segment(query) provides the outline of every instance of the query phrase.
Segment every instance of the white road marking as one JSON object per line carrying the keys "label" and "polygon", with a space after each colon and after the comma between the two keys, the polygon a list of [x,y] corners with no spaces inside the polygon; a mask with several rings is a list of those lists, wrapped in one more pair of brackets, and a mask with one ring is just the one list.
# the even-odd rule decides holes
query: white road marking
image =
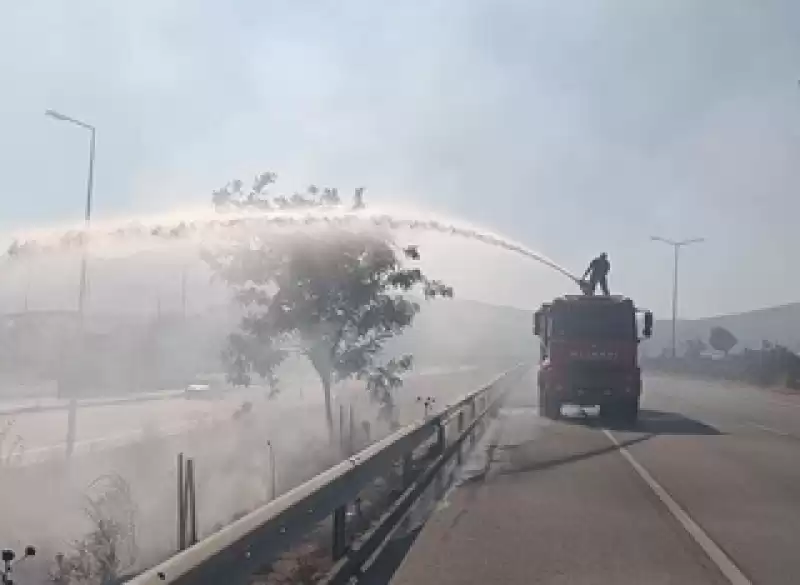
{"label": "white road marking", "polygon": [[[101,450],[130,445],[143,440],[147,437],[148,429],[140,428],[140,429],[118,434],[76,441],[74,445],[74,453],[78,455],[93,451],[95,447],[100,447]],[[19,462],[14,465],[22,467],[39,463],[51,457],[66,453],[66,442],[56,444],[37,447],[24,450]],[[188,421],[159,428],[155,430],[155,437],[172,437],[187,432],[204,424],[202,421]]]}
{"label": "white road marking", "polygon": [[787,432],[764,425],[752,422],[747,422],[746,420],[746,424],[752,427],[754,427],[766,432],[780,436],[785,437],[791,438],[795,438],[794,435]]}
{"label": "white road marking", "polygon": [[[796,408],[800,408],[800,403],[791,401],[778,400],[770,397],[764,396],[763,401],[770,404],[777,405],[784,407]],[[759,400],[753,397],[747,396],[734,396],[734,400],[740,400],[744,402],[759,402]],[[766,394],[767,391],[757,389],[755,390]]]}
{"label": "white road marking", "polygon": [[[731,387],[727,387],[714,380],[703,380],[687,378],[682,378],[681,381],[698,383],[692,385],[695,390],[705,384],[716,386],[715,390],[722,390],[726,392],[726,398],[747,403],[763,402],[784,407],[795,408],[800,408],[800,401],[792,400],[780,400],[773,397],[776,393],[768,389],[735,384],[732,387],[741,391],[734,395],[729,391]],[[668,376],[659,377],[659,381],[664,381],[675,382],[676,378]]]}
{"label": "white road marking", "polygon": [[692,538],[700,546],[710,559],[719,569],[732,585],[753,585],[750,581],[727,555],[669,494],[613,435],[610,431],[603,429],[603,431],[613,444],[617,447],[619,452],[645,482]]}

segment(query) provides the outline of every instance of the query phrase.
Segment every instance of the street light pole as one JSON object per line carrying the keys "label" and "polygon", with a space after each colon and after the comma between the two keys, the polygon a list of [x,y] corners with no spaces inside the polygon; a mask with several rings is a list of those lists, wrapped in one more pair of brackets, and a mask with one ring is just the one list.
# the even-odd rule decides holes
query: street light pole
{"label": "street light pole", "polygon": [[269,454],[269,470],[270,476],[269,480],[270,484],[270,494],[269,501],[274,500],[277,496],[277,489],[276,476],[274,447],[273,443],[268,439],[266,443],[268,448]]}
{"label": "street light pole", "polygon": [[672,312],[672,356],[674,360],[677,356],[676,337],[677,310],[678,296],[678,273],[680,249],[680,245],[673,245],[674,255],[673,278]]}
{"label": "street light pole", "polygon": [[[87,289],[87,245],[91,216],[93,193],[96,131],[93,125],[52,110],[46,110],[45,115],[59,121],[71,123],[89,131],[90,135],[87,187],[85,210],[85,234],[82,242],[80,276],[78,303],[79,331],[81,336],[80,345],[84,347],[83,333],[84,329],[84,314]],[[73,452],[76,434],[77,400],[73,395],[69,402],[67,429],[66,453],[68,460]],[[59,396],[61,391],[59,386]]]}
{"label": "street light pole", "polygon": [[[94,169],[95,159],[96,130],[95,127],[87,123],[52,110],[46,110],[45,115],[59,121],[68,122],[90,131],[89,157],[88,166],[87,189],[85,208],[85,219],[86,237],[88,237],[88,230],[90,226],[93,197]],[[82,322],[83,319],[87,286],[87,272],[86,241],[84,238],[81,262],[78,307],[79,315]]]}
{"label": "street light pole", "polygon": [[[85,220],[86,236],[88,239],[88,231],[90,226],[93,197],[95,147],[96,131],[94,127],[90,127],[91,132],[90,139],[89,158],[87,182],[87,191],[85,213]],[[79,298],[79,308],[82,319],[83,317],[88,284],[87,279],[87,258],[86,247],[87,243],[84,239],[81,261],[81,268]]]}
{"label": "street light pole", "polygon": [[693,244],[703,242],[705,238],[696,238],[680,241],[676,241],[656,236],[651,236],[651,240],[661,242],[669,245],[673,247],[674,255],[673,282],[672,307],[672,356],[674,360],[677,356],[676,327],[677,319],[678,283],[679,252],[681,247],[687,246]]}

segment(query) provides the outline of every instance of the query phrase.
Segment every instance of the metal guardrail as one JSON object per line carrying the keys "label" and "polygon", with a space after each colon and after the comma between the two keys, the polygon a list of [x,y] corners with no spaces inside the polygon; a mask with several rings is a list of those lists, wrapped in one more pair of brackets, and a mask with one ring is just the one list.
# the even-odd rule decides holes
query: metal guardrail
{"label": "metal guardrail", "polygon": [[[476,428],[484,422],[485,417],[496,410],[510,387],[501,388],[489,401],[488,392],[483,392],[481,396],[472,399],[468,397],[453,409],[448,409],[443,419],[445,425],[450,421],[456,421],[458,434],[451,443],[443,442],[440,435],[440,448],[439,455],[401,495],[372,527],[352,543],[346,553],[333,567],[322,581],[320,585],[342,585],[349,582],[353,576],[364,574],[373,565],[377,562],[384,547],[398,527],[408,515],[414,505],[434,481],[440,480],[439,489],[450,483],[442,480],[442,476],[447,474],[446,469],[455,457],[459,466],[463,460],[463,444],[469,439],[474,445]],[[464,408],[470,405],[471,419],[467,422]],[[480,411],[476,411],[477,402],[483,402]],[[503,377],[518,369],[519,365],[516,369],[506,373]]]}
{"label": "metal guardrail", "polygon": [[[405,513],[447,462],[455,455],[460,461],[463,441],[470,437],[485,416],[496,408],[508,388],[503,388],[500,381],[523,368],[523,363],[495,378],[488,384],[422,421],[402,429],[225,527],[194,545],[128,581],[128,585],[201,585],[246,583],[257,570],[269,564],[325,519],[333,515],[333,552],[335,565],[327,581],[341,582],[374,554]],[[375,525],[348,548],[345,543],[346,506],[355,501],[361,492],[376,479],[384,476],[402,461],[404,491]],[[406,470],[411,467],[413,454],[425,445],[436,446],[438,457],[413,481],[406,481]],[[448,431],[455,422],[457,435],[448,442]]]}

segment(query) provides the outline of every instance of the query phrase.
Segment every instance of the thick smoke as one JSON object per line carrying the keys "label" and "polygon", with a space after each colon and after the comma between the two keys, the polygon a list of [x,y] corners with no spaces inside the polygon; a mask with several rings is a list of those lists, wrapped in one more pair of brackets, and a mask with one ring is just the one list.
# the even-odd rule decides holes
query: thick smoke
{"label": "thick smoke", "polygon": [[[343,454],[337,442],[331,445],[325,425],[321,392],[308,364],[296,358],[283,365],[278,396],[263,386],[193,399],[174,394],[189,384],[221,384],[220,348],[240,319],[222,283],[214,281],[200,251],[267,230],[285,231],[323,229],[327,225],[356,230],[381,230],[412,241],[420,234],[435,234],[443,250],[460,241],[509,251],[569,274],[544,257],[500,237],[452,222],[376,213],[342,211],[325,214],[235,215],[147,227],[95,229],[89,234],[45,234],[16,247],[4,261],[20,276],[32,278],[27,309],[6,318],[7,360],[3,367],[3,395],[21,405],[36,399],[43,405],[56,403],[59,386],[46,378],[74,359],[76,267],[87,242],[91,291],[82,325],[95,367],[73,388],[84,400],[148,391],[171,390],[171,398],[113,406],[84,406],[78,409],[76,447],[71,466],[63,463],[68,414],[63,410],[2,415],[10,425],[7,446],[21,442],[20,456],[8,458],[0,468],[2,497],[0,540],[18,548],[30,541],[42,552],[27,568],[39,575],[53,566],[55,554],[75,552],[75,542],[93,533],[87,489],[99,477],[121,477],[135,509],[135,548],[130,568],[149,566],[175,551],[175,493],[177,453],[182,452],[196,461],[200,536],[206,535],[270,498],[273,472],[281,493],[339,460]],[[426,303],[412,331],[388,347],[389,352],[416,354],[416,369],[396,399],[401,424],[421,417],[425,399],[435,398],[435,407],[443,406],[527,355],[529,321],[515,311],[454,304],[441,311]],[[336,409],[355,448],[386,434],[390,429],[358,383],[345,383],[336,388]]]}

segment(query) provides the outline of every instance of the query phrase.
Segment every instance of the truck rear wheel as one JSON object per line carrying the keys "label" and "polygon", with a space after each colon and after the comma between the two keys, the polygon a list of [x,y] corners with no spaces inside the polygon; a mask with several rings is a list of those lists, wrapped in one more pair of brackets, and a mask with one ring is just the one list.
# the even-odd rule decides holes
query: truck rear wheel
{"label": "truck rear wheel", "polygon": [[561,405],[559,401],[548,392],[545,387],[539,387],[539,403],[540,413],[542,414],[547,418],[554,420],[560,418],[561,412]]}
{"label": "truck rear wheel", "polygon": [[628,426],[633,426],[637,424],[639,413],[639,401],[637,397],[632,399],[626,399],[621,401],[619,415],[622,423]]}
{"label": "truck rear wheel", "polygon": [[620,424],[626,426],[634,426],[638,420],[639,410],[639,402],[638,398],[623,398],[603,404],[600,409],[600,416],[607,421]]}

